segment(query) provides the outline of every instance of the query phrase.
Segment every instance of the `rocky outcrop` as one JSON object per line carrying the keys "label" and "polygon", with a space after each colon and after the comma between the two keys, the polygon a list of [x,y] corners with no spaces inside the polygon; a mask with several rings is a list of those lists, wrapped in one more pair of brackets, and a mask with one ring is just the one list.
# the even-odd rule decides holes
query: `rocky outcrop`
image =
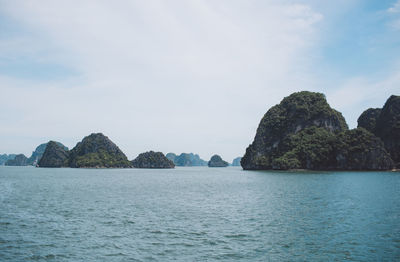
{"label": "rocky outcrop", "polygon": [[46,143],[45,152],[44,150],[43,154],[38,162],[38,167],[67,167],[68,165],[68,161],[69,153],[64,146],[62,146],[58,143],[54,141],[49,141],[51,142]]}
{"label": "rocky outcrop", "polygon": [[169,160],[162,152],[158,152],[151,151],[143,153],[142,153],[135,159],[132,162],[133,167],[138,168],[158,168],[156,169],[165,168],[174,168],[175,166],[173,162],[174,161]]}
{"label": "rocky outcrop", "polygon": [[397,168],[400,168],[400,96],[396,96],[392,95],[386,102],[381,112],[377,121],[374,133],[382,140],[386,149],[390,154]]}
{"label": "rocky outcrop", "polygon": [[189,153],[182,153],[178,156],[173,153],[169,153],[165,156],[172,161],[173,161],[176,166],[207,166],[207,164],[208,162],[200,158],[201,157],[197,154]]}
{"label": "rocky outcrop", "polygon": [[356,128],[358,129],[348,130],[339,134],[336,138],[337,142],[333,149],[335,153],[336,164],[334,169],[345,170],[388,170],[393,168],[394,166],[392,159],[386,150],[381,140],[370,132],[363,128]]}
{"label": "rocky outcrop", "polygon": [[234,159],[233,158],[232,165],[233,166],[240,166],[240,162],[242,158],[243,157],[238,157]]}
{"label": "rocky outcrop", "polygon": [[10,159],[5,162],[5,165],[8,166],[27,166],[27,157],[23,154],[17,154],[14,159]]}
{"label": "rocky outcrop", "polygon": [[[258,128],[255,140],[247,149],[245,156],[241,159],[241,164],[244,169],[276,169],[280,170],[295,169],[328,170],[388,170],[393,168],[394,164],[390,155],[381,140],[368,130],[372,130],[378,134],[378,129],[383,112],[373,109],[365,112],[359,120],[359,125],[364,126],[349,131],[341,114],[330,107],[322,94],[307,92],[300,92],[287,97],[278,105],[270,109],[263,118]],[[396,111],[391,108],[390,112]]]}
{"label": "rocky outcrop", "polygon": [[79,168],[83,167],[88,168],[125,168],[132,167],[131,163],[127,158],[125,154],[107,137],[100,133],[94,133],[86,137],[73,148],[70,152],[68,163],[69,167]]}
{"label": "rocky outcrop", "polygon": [[383,109],[377,108],[369,108],[361,114],[357,121],[358,123],[358,127],[361,127],[373,133],[375,132],[376,124],[377,120],[379,117],[382,110]]}
{"label": "rocky outcrop", "polygon": [[208,167],[226,167],[230,164],[229,163],[225,161],[218,155],[213,155],[208,163]]}
{"label": "rocky outcrop", "polygon": [[[43,155],[45,151],[48,144],[49,143],[43,143],[36,147],[35,151],[32,152],[32,155],[28,158],[27,163],[30,165],[36,165],[39,161]],[[66,151],[68,151],[68,148],[63,145],[63,144],[59,142],[54,142],[56,143]]]}
{"label": "rocky outcrop", "polygon": [[396,96],[392,95],[386,102],[382,109],[369,109],[365,111],[361,115],[358,120],[358,126],[365,128],[373,133],[382,140],[386,149],[391,156],[395,164],[396,168],[400,168],[400,96]]}
{"label": "rocky outcrop", "polygon": [[284,98],[281,103],[269,109],[262,119],[257,130],[255,138],[253,142],[246,150],[246,152],[241,161],[241,164],[244,169],[272,169],[274,160],[284,155],[285,151],[282,147],[282,141],[290,135],[298,133],[302,130],[313,126],[322,128],[331,133],[343,131],[348,129],[347,125],[341,113],[331,108],[327,102],[323,94],[305,91],[296,93]]}

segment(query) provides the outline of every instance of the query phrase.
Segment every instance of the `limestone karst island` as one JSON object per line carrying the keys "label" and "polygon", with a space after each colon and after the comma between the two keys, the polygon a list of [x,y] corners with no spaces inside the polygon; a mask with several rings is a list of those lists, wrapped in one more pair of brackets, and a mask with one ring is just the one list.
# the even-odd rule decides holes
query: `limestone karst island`
{"label": "limestone karst island", "polygon": [[[400,97],[392,95],[381,108],[370,108],[365,110],[358,119],[358,128],[350,129],[341,113],[330,107],[324,94],[306,91],[292,94],[268,110],[259,124],[253,143],[248,146],[243,157],[235,158],[231,165],[241,165],[244,170],[296,170],[300,169],[315,170],[392,170],[400,167]],[[226,167],[230,165],[217,154],[213,155],[208,162],[201,159],[197,154],[189,153],[175,154],[150,151],[139,154],[134,160],[129,161],[124,153],[106,136],[100,133],[94,133],[84,138],[71,151],[59,142],[52,141],[39,145],[29,158],[22,154],[15,155],[1,155],[2,163],[9,166],[35,165],[39,167],[105,168],[173,168],[177,166],[193,166]]]}

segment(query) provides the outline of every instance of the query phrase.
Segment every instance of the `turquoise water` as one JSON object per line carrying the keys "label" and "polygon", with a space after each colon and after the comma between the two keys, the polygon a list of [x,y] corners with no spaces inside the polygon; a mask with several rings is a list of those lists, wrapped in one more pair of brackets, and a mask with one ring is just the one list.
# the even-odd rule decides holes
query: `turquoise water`
{"label": "turquoise water", "polygon": [[0,261],[345,261],[400,261],[400,173],[388,172],[364,172],[288,173],[244,171],[239,168],[225,168],[189,167],[172,170],[116,169],[42,169],[30,167],[0,167]]}

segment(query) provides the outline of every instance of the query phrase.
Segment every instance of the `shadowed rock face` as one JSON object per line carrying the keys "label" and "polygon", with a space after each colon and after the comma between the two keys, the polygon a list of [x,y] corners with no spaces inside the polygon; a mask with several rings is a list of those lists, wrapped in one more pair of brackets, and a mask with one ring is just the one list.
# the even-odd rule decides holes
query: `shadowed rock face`
{"label": "shadowed rock face", "polygon": [[361,114],[357,121],[358,123],[358,127],[360,127],[364,128],[369,131],[373,133],[375,132],[376,124],[377,120],[379,117],[382,110],[379,108],[369,108]]}
{"label": "shadowed rock face", "polygon": [[314,126],[322,128],[332,133],[347,130],[348,127],[341,113],[331,108],[327,102],[323,94],[305,91],[296,93],[284,98],[281,103],[269,109],[262,119],[257,130],[255,138],[252,144],[248,147],[244,156],[241,161],[241,164],[244,169],[273,169],[272,160],[282,155],[281,143],[288,135],[295,134],[306,128]]}
{"label": "shadowed rock face", "polygon": [[374,132],[377,136],[381,138],[384,143],[385,147],[390,154],[397,168],[400,168],[400,96],[396,96],[392,95],[386,102],[380,114],[376,124],[375,132]]}
{"label": "shadowed rock face", "polygon": [[[379,138],[366,129],[361,127],[350,131],[340,113],[330,108],[322,94],[307,92],[300,92],[287,97],[278,105],[270,109],[263,118],[258,129],[254,142],[247,148],[245,156],[241,159],[241,164],[244,169],[276,169],[280,170],[293,169],[334,170],[385,170],[392,169],[394,165],[392,159]],[[364,114],[360,119],[359,124],[377,132],[382,113],[374,108]]]}
{"label": "shadowed rock face", "polygon": [[5,162],[5,165],[8,166],[24,166],[28,165],[27,160],[28,160],[26,156],[23,154],[17,154],[14,159],[10,159]]}
{"label": "shadowed rock face", "polygon": [[137,158],[132,161],[133,167],[138,168],[174,168],[175,166],[173,162],[167,158],[166,158],[162,152],[158,152],[150,151],[149,152],[141,153]]}
{"label": "shadowed rock face", "polygon": [[358,120],[358,126],[365,128],[373,133],[382,140],[386,149],[389,153],[394,162],[396,167],[400,169],[400,96],[396,96],[392,95],[386,102],[382,109],[368,109],[362,113]]}
{"label": "shadowed rock face", "polygon": [[94,133],[86,137],[73,148],[70,153],[68,164],[70,167],[107,168],[125,168],[132,167],[131,163],[123,152],[107,137],[100,133]]}
{"label": "shadowed rock face", "polygon": [[51,141],[46,144],[47,145],[45,150],[38,163],[39,168],[40,167],[66,167],[68,166],[68,162],[69,152],[62,146],[58,143],[54,141]]}
{"label": "shadowed rock face", "polygon": [[229,165],[228,162],[224,161],[219,155],[213,155],[208,163],[208,166],[211,167],[227,167]]}
{"label": "shadowed rock face", "polygon": [[[48,144],[49,143],[43,143],[36,147],[35,151],[33,151],[31,157],[29,157],[27,162],[28,162],[29,165],[33,165],[37,164],[42,157],[45,151]],[[56,143],[65,150],[68,151],[68,148],[63,145],[62,143],[54,141]]]}

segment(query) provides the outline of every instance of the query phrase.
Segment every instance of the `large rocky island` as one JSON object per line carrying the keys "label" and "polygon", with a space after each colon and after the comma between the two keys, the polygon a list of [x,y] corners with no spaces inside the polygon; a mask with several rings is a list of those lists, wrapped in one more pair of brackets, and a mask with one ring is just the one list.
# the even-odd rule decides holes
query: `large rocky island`
{"label": "large rocky island", "polygon": [[151,151],[143,153],[142,153],[135,159],[132,162],[133,167],[138,168],[155,168],[159,169],[164,168],[174,168],[175,164],[170,160],[161,152],[158,152]]}
{"label": "large rocky island", "polygon": [[[284,98],[281,103],[273,107],[265,114],[260,123],[253,143],[247,148],[244,156],[240,162],[244,170],[263,170],[274,169],[278,170],[297,169],[324,170],[389,170],[395,167],[392,158],[397,162],[399,139],[398,140],[400,126],[398,108],[398,97],[392,96],[380,113],[375,110],[371,110],[361,117],[360,122],[365,123],[360,125],[357,129],[349,130],[347,125],[341,113],[331,108],[323,94],[304,91],[296,93]],[[381,115],[386,107],[390,107],[389,113]],[[371,134],[371,125],[374,133]]]}

